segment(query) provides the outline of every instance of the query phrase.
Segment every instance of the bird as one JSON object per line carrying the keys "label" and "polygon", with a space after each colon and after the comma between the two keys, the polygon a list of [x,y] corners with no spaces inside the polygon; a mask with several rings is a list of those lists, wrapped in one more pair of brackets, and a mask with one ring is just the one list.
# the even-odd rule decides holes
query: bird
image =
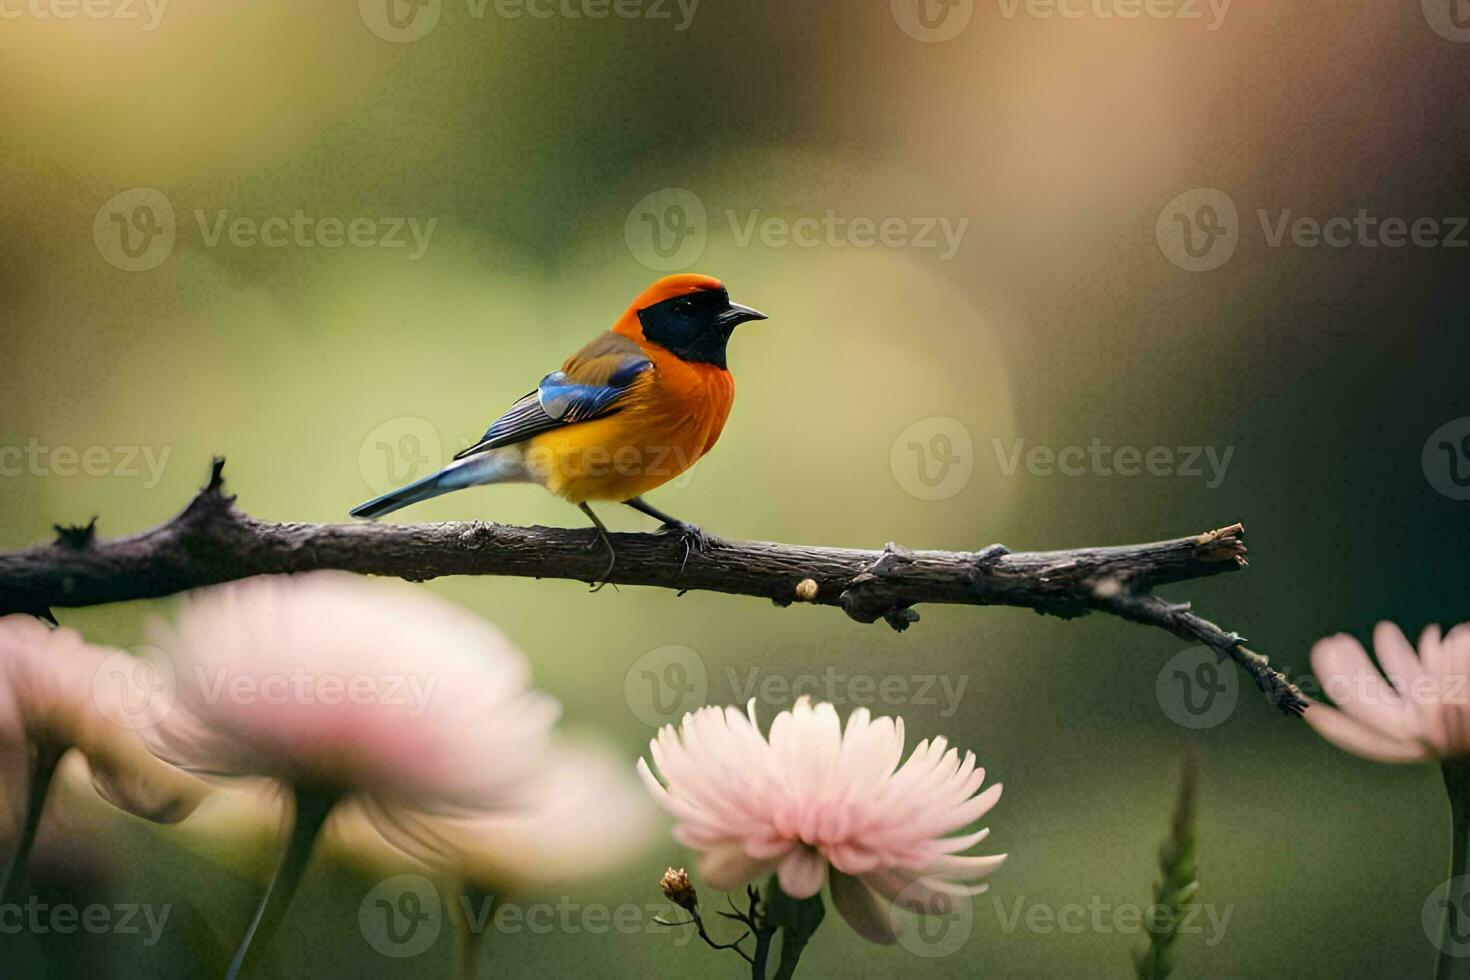
{"label": "bird", "polygon": [[724,283],[708,275],[684,273],[664,276],[642,291],[608,330],[595,337],[492,422],[478,441],[457,453],[451,463],[435,473],[359,505],[349,513],[356,518],[375,519],[415,503],[469,487],[506,483],[535,483],[578,507],[591,521],[610,559],[601,581],[610,577],[618,559],[607,528],[588,502],[617,502],[661,522],[661,530],[679,534],[684,544],[684,561],[716,540],[693,524],[680,520],[649,503],[643,495],[684,473],[712,448],[723,430],[734,399],[734,382],[727,363],[727,342],[740,323],[768,319],[764,313],[731,300]]}

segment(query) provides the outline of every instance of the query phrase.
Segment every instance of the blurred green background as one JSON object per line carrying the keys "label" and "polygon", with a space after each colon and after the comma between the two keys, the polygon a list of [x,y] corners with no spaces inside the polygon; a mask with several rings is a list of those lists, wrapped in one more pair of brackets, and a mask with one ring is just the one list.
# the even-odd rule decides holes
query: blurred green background
{"label": "blurred green background", "polygon": [[[95,513],[106,537],[148,528],[184,505],[217,452],[242,507],[260,518],[329,522],[410,470],[442,461],[627,305],[663,262],[637,231],[692,195],[705,212],[689,263],[772,316],[733,338],[738,400],[719,447],[656,503],[723,536],[853,546],[1046,549],[1169,538],[1243,520],[1252,552],[1248,571],[1172,589],[1298,677],[1315,638],[1393,618],[1408,630],[1465,619],[1469,510],[1420,459],[1430,433],[1467,414],[1467,251],[1446,247],[1272,247],[1257,215],[1445,217],[1470,213],[1465,83],[1470,48],[1431,29],[1433,0],[1238,5],[1197,18],[1039,17],[1005,3],[730,3],[631,5],[636,17],[534,16],[455,0],[400,7],[395,30],[381,2],[167,4],[160,18],[16,16],[0,21],[0,446],[38,449],[0,459],[0,547],[24,547]],[[1006,928],[1014,908],[1147,902],[1183,752],[1201,755],[1200,900],[1232,912],[1221,943],[1185,936],[1180,973],[1193,976],[1427,975],[1435,953],[1419,922],[1448,848],[1448,810],[1434,770],[1375,766],[1332,750],[1236,679],[1236,706],[1199,730],[1173,722],[1158,673],[1186,645],[1160,632],[1096,616],[1070,623],[1004,609],[930,608],[907,634],[744,598],[474,577],[425,585],[496,622],[524,649],[572,727],[613,738],[632,765],[653,730],[620,692],[639,657],[671,644],[697,652],[710,703],[735,702],[747,676],[933,677],[964,688],[957,704],[900,702],[911,739],[944,732],[1008,785],[986,845],[1013,855],[974,905],[969,939],[945,957],[869,947],[833,918],[803,959],[807,976],[1124,975],[1143,937],[1109,928]],[[103,812],[81,845],[53,818],[39,871],[53,892],[176,906],[155,947],[130,936],[28,938],[19,959],[53,975],[189,976],[196,945],[236,938],[271,857],[259,837],[208,845],[199,829],[158,830]],[[375,876],[323,859],[308,878],[279,957],[295,976],[431,977],[454,970],[451,934],[411,960],[378,955],[359,932],[356,912]],[[661,933],[492,932],[483,964],[497,975],[740,975],[739,962]],[[221,212],[260,222],[300,211],[311,218],[436,221],[422,256],[406,248],[209,242]],[[1058,473],[1004,462],[1015,446],[1084,447],[1232,449],[1224,477]],[[1220,188],[1239,207],[1239,247],[1218,269],[1184,271],[1155,236],[1166,204],[1198,187]],[[958,250],[826,240],[812,247],[743,236],[750,214],[787,222],[827,214],[966,226]],[[575,510],[531,487],[452,494],[399,516],[580,526]],[[664,833],[617,876],[518,902],[655,903],[658,872],[689,859]],[[174,240],[132,272],[110,216],[162,197],[174,211]],[[57,612],[95,642],[134,645],[163,602]],[[945,458],[971,473],[926,496],[907,443],[962,431]],[[64,450],[106,449],[87,474]],[[615,528],[652,525],[608,510]]]}

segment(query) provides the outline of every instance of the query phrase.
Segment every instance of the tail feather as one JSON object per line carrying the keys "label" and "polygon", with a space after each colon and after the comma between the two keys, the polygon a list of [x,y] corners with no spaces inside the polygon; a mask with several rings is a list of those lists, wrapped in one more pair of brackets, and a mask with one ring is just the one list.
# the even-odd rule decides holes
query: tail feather
{"label": "tail feather", "polygon": [[369,519],[377,518],[412,504],[438,496],[458,488],[458,486],[446,486],[442,480],[443,472],[438,472],[408,485],[396,489],[364,503],[351,510],[351,517]]}
{"label": "tail feather", "polygon": [[366,502],[350,511],[351,516],[364,519],[377,518],[410,505],[457,490],[472,486],[525,480],[526,476],[518,451],[490,451],[452,464],[438,472]]}

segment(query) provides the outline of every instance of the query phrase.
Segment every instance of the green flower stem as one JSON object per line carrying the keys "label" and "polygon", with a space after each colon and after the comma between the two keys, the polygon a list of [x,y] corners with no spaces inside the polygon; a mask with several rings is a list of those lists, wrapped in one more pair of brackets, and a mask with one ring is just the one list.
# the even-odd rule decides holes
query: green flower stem
{"label": "green flower stem", "polygon": [[[767,888],[765,922],[769,929],[779,929],[781,936],[781,947],[774,980],[789,980],[795,974],[801,955],[825,916],[825,909],[820,892],[806,899],[793,899],[783,892],[776,877],[772,876]],[[765,949],[758,941],[757,952],[758,966],[753,969],[753,976],[764,978],[764,953],[768,955],[771,931],[767,931]]]}
{"label": "green flower stem", "polygon": [[0,904],[17,903],[23,896],[20,890],[25,886],[27,865],[41,821],[50,786],[60,760],[67,748],[43,743],[38,745],[31,769],[26,814],[17,847],[0,887]]}
{"label": "green flower stem", "polygon": [[1470,978],[1470,951],[1463,936],[1470,921],[1465,913],[1470,910],[1470,847],[1470,759],[1459,758],[1443,761],[1441,769],[1451,809],[1452,825],[1451,859],[1449,873],[1450,887],[1444,909],[1436,977],[1441,980]]}
{"label": "green flower stem", "polygon": [[268,948],[275,933],[285,918],[292,899],[305,873],[317,838],[338,798],[337,793],[299,788],[294,792],[295,813],[291,832],[277,869],[266,889],[232,959],[227,975],[228,980],[235,980],[247,962],[253,949],[258,952]]}
{"label": "green flower stem", "polygon": [[474,980],[477,972],[476,965],[485,934],[488,930],[494,911],[494,895],[473,884],[465,883],[460,890],[457,920],[460,936],[460,975],[463,980]]}

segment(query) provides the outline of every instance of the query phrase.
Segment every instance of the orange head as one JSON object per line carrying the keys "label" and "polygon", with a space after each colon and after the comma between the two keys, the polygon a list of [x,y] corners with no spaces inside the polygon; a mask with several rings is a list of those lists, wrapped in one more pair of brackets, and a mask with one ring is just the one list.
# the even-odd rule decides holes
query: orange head
{"label": "orange head", "polygon": [[713,277],[694,274],[677,274],[661,278],[640,293],[614,327],[614,331],[637,341],[663,347],[684,361],[712,364],[726,369],[726,345],[735,326],[745,321],[765,319],[765,315],[756,310],[731,301],[724,285]]}

